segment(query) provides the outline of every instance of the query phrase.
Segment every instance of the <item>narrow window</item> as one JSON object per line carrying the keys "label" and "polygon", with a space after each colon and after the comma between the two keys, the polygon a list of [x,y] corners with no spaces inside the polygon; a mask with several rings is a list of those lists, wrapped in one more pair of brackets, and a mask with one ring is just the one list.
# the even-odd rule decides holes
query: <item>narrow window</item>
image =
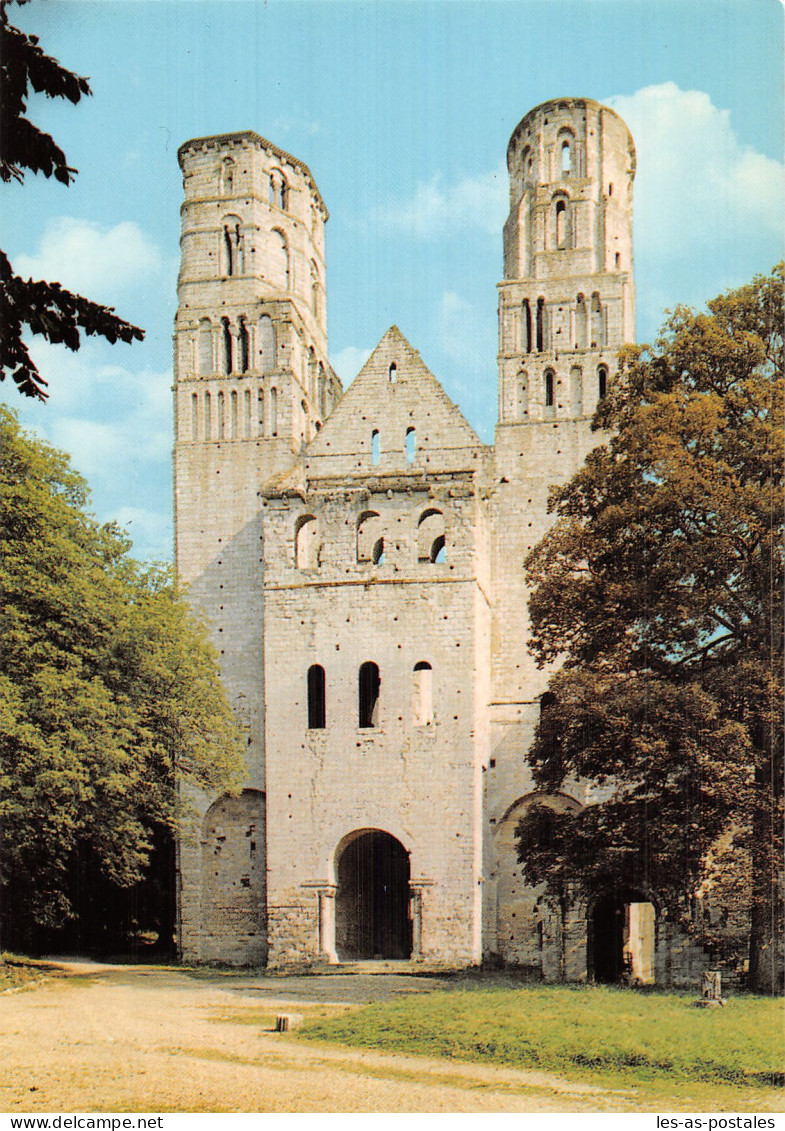
{"label": "narrow window", "polygon": [[240,372],[245,373],[249,371],[250,350],[249,331],[245,318],[241,317],[239,320],[238,341],[239,357],[239,368]]}
{"label": "narrow window", "polygon": [[379,668],[375,662],[364,662],[359,670],[358,683],[358,724],[360,728],[374,728],[378,726],[378,716],[380,681]]}
{"label": "narrow window", "polygon": [[389,380],[391,384],[395,384],[397,381],[397,365],[394,361],[389,368]]}
{"label": "narrow window", "polygon": [[270,392],[270,423],[271,435],[277,438],[278,430],[277,390],[272,388]]}
{"label": "narrow window", "polygon": [[561,171],[563,177],[568,177],[572,171],[572,158],[570,142],[566,140],[562,142],[561,153]]}
{"label": "narrow window", "polygon": [[207,440],[211,439],[212,422],[211,419],[211,394],[208,392],[205,393],[204,414],[204,438]]}
{"label": "narrow window", "polygon": [[228,375],[232,372],[233,359],[232,356],[232,335],[228,318],[222,319],[223,364],[223,372]]}
{"label": "narrow window", "polygon": [[235,249],[232,230],[229,226],[225,225],[223,231],[225,256],[226,274],[230,276],[234,275],[236,263],[235,258]]}
{"label": "narrow window", "polygon": [[426,662],[418,662],[413,669],[413,722],[415,726],[426,726],[433,723],[432,680],[432,666]]}
{"label": "narrow window", "polygon": [[617,252],[615,255],[615,266],[617,270],[621,268],[621,255]]}
{"label": "narrow window", "polygon": [[258,435],[264,435],[264,390],[260,387],[258,391],[257,402],[257,421]]}
{"label": "narrow window", "polygon": [[221,390],[217,395],[217,408],[216,412],[217,418],[217,437],[220,441],[224,438],[225,428],[225,422],[224,415],[225,411],[224,394]]}
{"label": "narrow window", "polygon": [[414,461],[416,452],[416,431],[414,427],[409,427],[406,432],[405,447],[407,463],[411,465]]}
{"label": "narrow window", "polygon": [[195,441],[199,438],[199,403],[198,394],[193,393],[191,397],[191,439]]}
{"label": "narrow window", "polygon": [[243,430],[245,438],[251,437],[251,391],[247,388],[244,392],[243,425]]}
{"label": "narrow window", "polygon": [[278,188],[278,204],[280,208],[284,210],[287,208],[288,198],[288,186],[283,176],[281,175]]}
{"label": "narrow window", "polygon": [[275,203],[275,198],[276,192],[274,178],[273,174],[270,174],[268,181],[268,201],[271,205]]}
{"label": "narrow window", "polygon": [[380,461],[380,434],[378,430],[374,429],[371,436],[371,461],[374,466],[378,465]]}
{"label": "narrow window", "polygon": [[308,715],[308,729],[324,729],[326,724],[326,698],[325,693],[326,685],[324,668],[319,664],[311,666],[308,670],[307,683]]}
{"label": "narrow window", "polygon": [[326,414],[326,375],[320,362],[319,368],[318,381],[318,389],[317,398],[319,413],[323,418]]}
{"label": "narrow window", "polygon": [[568,228],[569,215],[565,201],[559,200],[556,205],[556,245],[558,249],[566,249],[569,247]]}
{"label": "narrow window", "polygon": [[237,391],[233,390],[230,395],[230,437],[235,440],[238,435],[238,402]]}
{"label": "narrow window", "polygon": [[385,564],[385,552],[384,539],[380,537],[374,544],[372,552],[372,562],[376,565],[381,565]]}
{"label": "narrow window", "polygon": [[553,371],[549,369],[544,373],[545,393],[545,403],[546,407],[554,407],[555,402],[554,399],[554,375]]}
{"label": "narrow window", "polygon": [[532,353],[532,319],[530,303],[528,299],[524,299],[523,304],[524,332],[524,342],[526,353]]}
{"label": "narrow window", "polygon": [[544,325],[545,319],[545,299],[541,297],[537,299],[536,322],[536,351],[541,353],[544,349],[545,329]]}
{"label": "narrow window", "polygon": [[430,552],[430,561],[434,564],[444,564],[446,561],[446,548],[445,537],[442,533],[433,541]]}
{"label": "narrow window", "polygon": [[233,195],[234,185],[234,161],[228,157],[223,160],[221,182],[221,190],[223,195],[228,196]]}
{"label": "narrow window", "polygon": [[607,394],[607,388],[608,372],[606,366],[600,366],[598,370],[598,398],[601,400],[605,398]]}
{"label": "narrow window", "polygon": [[311,514],[298,517],[295,527],[295,563],[297,568],[303,570],[312,570],[318,568],[318,523],[316,518]]}

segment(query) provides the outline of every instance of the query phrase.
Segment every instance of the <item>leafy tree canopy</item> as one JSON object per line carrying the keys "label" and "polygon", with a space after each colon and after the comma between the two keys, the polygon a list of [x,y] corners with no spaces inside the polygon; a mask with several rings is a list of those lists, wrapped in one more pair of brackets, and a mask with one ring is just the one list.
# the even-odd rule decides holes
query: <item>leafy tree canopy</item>
{"label": "leafy tree canopy", "polygon": [[[0,105],[2,109],[2,129],[0,133],[0,180],[23,182],[26,169],[69,185],[76,172],[52,137],[35,126],[26,116],[30,90],[53,98],[65,98],[75,103],[91,92],[87,79],[70,72],[41,49],[38,38],[9,24],[7,9],[10,0],[0,0]],[[80,332],[102,336],[111,342],[141,340],[144,332],[115,315],[112,308],[92,302],[61,287],[59,283],[25,280],[15,274],[6,255],[0,250],[0,381],[9,373],[22,394],[46,400],[46,381],[41,377],[22,338],[25,329],[76,351],[81,342]]]}
{"label": "leafy tree canopy", "polygon": [[69,467],[67,456],[20,431],[14,413],[0,408],[0,489],[4,501],[0,521],[0,588],[2,592],[4,652],[0,685],[0,876],[4,922],[16,928],[56,927],[75,914],[79,884],[99,882],[122,889],[140,881],[157,839],[179,822],[177,779],[212,792],[236,791],[243,777],[242,743],[219,681],[215,655],[174,586],[168,569],[143,567],[128,556],[128,538],[112,525],[100,525],[84,511],[89,498],[85,482]]}
{"label": "leafy tree canopy", "polygon": [[593,426],[611,434],[567,485],[553,491],[554,526],[527,559],[534,653],[540,664],[563,661],[549,685],[557,704],[544,714],[529,758],[539,787],[549,791],[576,777],[597,783],[597,801],[577,814],[554,814],[556,853],[540,851],[533,835],[521,829],[518,848],[527,877],[562,892],[565,873],[580,878],[590,893],[611,889],[653,893],[672,913],[685,912],[685,892],[698,904],[717,904],[732,890],[731,915],[701,922],[702,941],[722,945],[722,927],[738,920],[739,900],[746,901],[751,984],[763,990],[777,985],[781,946],[782,732],[783,282],[783,266],[710,302],[707,314],[677,307],[654,346],[629,347],[621,354],[619,374],[597,412]]}

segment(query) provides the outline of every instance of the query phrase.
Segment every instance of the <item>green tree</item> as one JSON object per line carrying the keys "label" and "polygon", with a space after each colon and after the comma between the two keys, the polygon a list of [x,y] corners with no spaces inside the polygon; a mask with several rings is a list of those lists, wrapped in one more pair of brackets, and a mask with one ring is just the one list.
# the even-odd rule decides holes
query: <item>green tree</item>
{"label": "green tree", "polygon": [[[42,50],[37,37],[23,32],[9,23],[7,9],[10,0],[0,0],[0,105],[2,109],[2,128],[0,132],[0,180],[23,182],[26,170],[56,179],[67,187],[76,173],[52,137],[35,126],[25,117],[30,90],[55,98],[65,98],[74,103],[92,92],[86,79],[71,72]],[[144,332],[115,315],[112,308],[97,304],[66,290],[56,282],[25,280],[15,274],[6,255],[0,250],[0,381],[9,373],[22,394],[46,400],[46,381],[41,377],[22,337],[26,328],[54,343],[61,343],[76,351],[80,345],[80,333],[102,336],[111,342],[141,340]],[[15,0],[21,5],[28,0]]]}
{"label": "green tree", "polygon": [[184,815],[178,804],[178,780],[214,793],[238,789],[243,775],[242,743],[219,681],[216,658],[164,567],[145,568],[128,557],[128,539],[112,525],[100,525],[84,511],[89,498],[85,482],[69,467],[68,457],[20,431],[14,413],[0,408],[0,485],[3,501],[0,529],[3,655],[0,694],[0,874],[4,927],[22,944],[74,918],[90,891],[122,893],[143,880],[153,851],[166,855],[173,831]]}
{"label": "green tree", "polygon": [[[710,303],[707,314],[676,308],[654,346],[629,347],[622,353],[618,375],[593,422],[609,436],[567,485],[552,492],[555,525],[527,559],[534,654],[540,664],[562,661],[549,685],[557,705],[543,715],[530,756],[536,781],[543,790],[557,789],[570,776],[598,783],[600,800],[576,814],[553,814],[558,854],[541,851],[531,833],[520,829],[519,852],[528,880],[562,891],[565,872],[579,879],[587,893],[626,889],[655,893],[661,906],[699,930],[705,945],[730,948],[733,923],[746,923],[750,986],[769,992],[781,985],[783,766],[782,745],[783,265]],[[726,921],[698,920],[696,908],[725,901]]]}

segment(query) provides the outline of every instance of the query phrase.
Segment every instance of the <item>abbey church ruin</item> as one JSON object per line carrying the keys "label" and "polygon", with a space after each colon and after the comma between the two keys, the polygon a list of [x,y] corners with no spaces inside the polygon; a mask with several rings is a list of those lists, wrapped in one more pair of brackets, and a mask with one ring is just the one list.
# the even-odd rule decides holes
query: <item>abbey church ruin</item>
{"label": "abbey church ruin", "polygon": [[[324,238],[327,209],[308,166],[253,132],[194,139],[178,151],[184,178],[179,303],[175,327],[175,493],[177,570],[211,627],[229,697],[248,738],[249,781],[238,797],[195,796],[198,826],[180,845],[179,936],[183,959],[277,966],[392,960],[461,966],[501,960],[551,979],[615,981],[623,970],[640,982],[678,983],[695,979],[703,956],[641,893],[573,903],[566,915],[521,879],[514,832],[535,795],[526,760],[548,681],[526,650],[527,614],[523,559],[548,528],[548,488],[571,477],[597,442],[590,420],[615,371],[618,348],[635,338],[632,211],[635,147],[626,125],[613,111],[586,98],[540,104],[522,119],[509,142],[510,212],[504,228],[503,278],[499,285],[498,422],[493,446],[484,445],[398,328],[391,326],[346,392],[328,362]],[[554,809],[577,808],[592,801],[588,782],[547,799]]]}

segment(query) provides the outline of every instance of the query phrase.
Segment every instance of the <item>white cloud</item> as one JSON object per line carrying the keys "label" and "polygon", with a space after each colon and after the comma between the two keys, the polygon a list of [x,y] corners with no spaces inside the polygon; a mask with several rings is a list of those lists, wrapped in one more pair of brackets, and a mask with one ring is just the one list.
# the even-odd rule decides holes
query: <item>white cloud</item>
{"label": "white cloud", "polygon": [[502,164],[494,170],[472,176],[467,176],[452,184],[445,184],[442,176],[438,174],[428,182],[419,182],[411,199],[394,202],[379,209],[375,220],[383,226],[421,238],[440,238],[452,234],[457,235],[471,228],[478,228],[482,233],[497,236],[504,222],[508,209],[508,183],[506,167]]}
{"label": "white cloud", "polygon": [[152,279],[159,279],[169,267],[161,253],[136,223],[125,221],[109,228],[81,219],[61,216],[51,219],[44,228],[37,251],[32,254],[18,254],[13,257],[14,270],[21,276],[60,282],[65,287],[87,295],[96,301],[102,301],[101,296],[111,296],[142,285],[148,287]]}
{"label": "white cloud", "polygon": [[333,367],[343,382],[345,388],[353,380],[368,359],[372,351],[371,349],[365,349],[352,346],[348,346],[330,358]]}
{"label": "white cloud", "polygon": [[732,127],[729,111],[717,108],[705,92],[681,90],[673,81],[643,88],[629,96],[615,96],[606,100],[629,125],[636,145],[637,165],[634,193],[634,218],[640,337],[650,338],[660,321],[662,306],[683,302],[698,306],[725,288],[746,282],[754,273],[767,270],[783,255],[783,164],[745,145]]}

